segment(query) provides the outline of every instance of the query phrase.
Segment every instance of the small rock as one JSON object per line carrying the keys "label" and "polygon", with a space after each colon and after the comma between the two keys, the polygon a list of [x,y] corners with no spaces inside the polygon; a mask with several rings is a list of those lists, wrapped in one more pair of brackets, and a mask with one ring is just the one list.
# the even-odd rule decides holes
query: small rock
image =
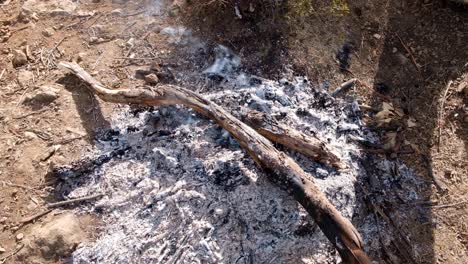
{"label": "small rock", "polygon": [[69,15],[73,13],[77,7],[78,4],[71,0],[50,0],[46,1],[40,0],[28,0],[23,3],[22,10],[31,13],[37,13],[41,15]]}
{"label": "small rock", "polygon": [[17,79],[19,83],[21,86],[25,86],[29,85],[34,78],[34,76],[33,72],[26,70],[23,69],[18,72]]}
{"label": "small rock", "polygon": [[14,50],[13,53],[14,57],[13,58],[12,63],[15,68],[20,67],[27,64],[28,62],[26,54],[23,51],[19,50]]}
{"label": "small rock", "polygon": [[153,73],[149,74],[144,77],[145,82],[150,85],[156,85],[159,81],[159,79],[157,75]]}
{"label": "small rock", "polygon": [[123,12],[122,9],[115,9],[111,11],[111,15],[115,16],[119,16],[122,15]]}
{"label": "small rock", "polygon": [[376,33],[372,35],[374,36],[373,37],[376,39],[381,39],[382,37],[380,34]]}
{"label": "small rock", "polygon": [[80,225],[77,217],[71,213],[67,213],[56,216],[45,224],[33,226],[30,232],[30,235],[27,235],[24,241],[24,249],[18,253],[18,257],[21,261],[18,263],[29,263],[28,259],[41,255],[45,258],[48,259],[57,257],[58,258],[66,256],[73,252],[78,245],[86,240],[86,236]]}
{"label": "small rock", "polygon": [[325,178],[329,175],[328,171],[325,171],[327,170],[321,168],[317,168],[316,173],[319,178]]}
{"label": "small rock", "polygon": [[36,139],[38,138],[36,134],[32,132],[26,131],[24,134],[25,137],[30,140]]}
{"label": "small rock", "polygon": [[7,218],[8,217],[3,217],[1,218],[0,219],[0,224],[4,224],[6,222]]}
{"label": "small rock", "polygon": [[0,246],[0,254],[6,252],[6,249]]}
{"label": "small rock", "polygon": [[47,28],[42,31],[42,35],[46,37],[51,37],[55,32],[53,28]]}
{"label": "small rock", "polygon": [[30,95],[26,96],[24,102],[30,103],[47,104],[51,103],[59,97],[59,90],[50,86],[44,85],[46,86],[42,86]]}
{"label": "small rock", "polygon": [[126,43],[125,45],[128,47],[133,47],[135,44],[135,39],[134,38],[130,38]]}
{"label": "small rock", "polygon": [[80,63],[78,62],[82,62],[86,56],[86,53],[85,52],[81,52],[79,53],[75,56],[74,61]]}
{"label": "small rock", "polygon": [[23,233],[19,233],[16,237],[16,240],[19,241],[23,239],[24,238],[24,234]]}

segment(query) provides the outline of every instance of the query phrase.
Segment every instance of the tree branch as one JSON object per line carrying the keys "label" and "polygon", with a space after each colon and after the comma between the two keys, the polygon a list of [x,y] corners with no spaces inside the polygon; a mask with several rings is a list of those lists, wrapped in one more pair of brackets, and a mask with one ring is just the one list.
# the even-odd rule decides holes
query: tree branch
{"label": "tree branch", "polygon": [[284,153],[277,150],[270,141],[258,133],[252,128],[236,118],[219,106],[203,98],[198,94],[187,89],[171,85],[166,85],[153,88],[112,90],[106,88],[91,76],[78,65],[73,63],[63,62],[59,64],[90,85],[89,89],[100,97],[104,101],[124,104],[133,103],[154,106],[180,104],[191,108],[208,118],[213,120],[230,133],[238,142],[243,149],[248,152],[258,165],[265,169],[270,180],[283,188],[303,206],[314,219],[331,243],[335,246],[346,263],[371,263],[363,248],[361,237],[350,221],[343,217],[340,213],[328,200],[314,182],[312,177],[305,172],[297,163]]}

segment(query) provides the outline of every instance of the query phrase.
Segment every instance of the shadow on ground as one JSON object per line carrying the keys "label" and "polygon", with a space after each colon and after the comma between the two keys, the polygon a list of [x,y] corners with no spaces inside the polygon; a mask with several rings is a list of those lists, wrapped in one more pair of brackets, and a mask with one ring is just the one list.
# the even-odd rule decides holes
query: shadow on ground
{"label": "shadow on ground", "polygon": [[[86,89],[85,84],[79,79],[76,76],[69,74],[57,81],[60,84],[64,85],[65,89],[71,92],[72,96],[78,112],[80,116],[82,124],[85,129],[88,136],[88,143],[95,144],[95,138],[99,131],[103,131],[107,130],[111,128],[110,124],[104,117],[101,110],[97,97]],[[82,92],[87,91],[89,92]]]}
{"label": "shadow on ground", "polygon": [[[401,159],[422,176],[426,183],[418,187],[418,198],[423,201],[429,201],[432,197],[444,194],[440,187],[433,188],[435,178],[441,175],[434,175],[432,158],[434,148],[439,148],[439,127],[444,124],[439,123],[440,109],[440,103],[449,81],[454,80],[463,74],[468,52],[466,48],[466,24],[468,20],[467,13],[446,7],[441,1],[432,1],[430,5],[425,6],[409,1],[391,1],[388,7],[388,20],[384,33],[385,39],[374,79],[374,84],[382,84],[375,91],[374,98],[380,98],[382,94],[390,98],[393,104],[402,108],[407,115],[417,120],[417,129],[406,129],[398,132],[402,138],[416,144],[420,151],[397,159]],[[431,206],[421,205],[408,206],[403,201],[399,204],[382,204],[385,213],[392,222],[393,229],[402,242],[395,243],[394,251],[402,253],[409,244],[412,249],[406,257],[413,262],[422,263],[435,263],[437,258],[434,254],[434,231],[437,226],[436,222],[433,218]],[[466,144],[468,139],[466,135],[466,124],[461,123],[458,131],[465,131],[459,135]],[[435,195],[434,191],[441,192]],[[444,242],[451,244],[450,240]]]}

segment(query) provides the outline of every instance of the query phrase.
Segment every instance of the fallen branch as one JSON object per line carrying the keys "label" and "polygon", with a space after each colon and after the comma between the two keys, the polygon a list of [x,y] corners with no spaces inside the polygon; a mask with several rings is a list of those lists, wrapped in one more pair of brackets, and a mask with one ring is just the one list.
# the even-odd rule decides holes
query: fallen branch
{"label": "fallen branch", "polygon": [[53,208],[67,205],[80,202],[87,201],[99,198],[100,197],[104,195],[102,194],[94,194],[96,195],[92,195],[69,200],[63,201],[58,202],[54,203],[47,204],[47,208]]}
{"label": "fallen branch", "polygon": [[343,217],[339,211],[331,204],[315,183],[312,177],[303,170],[297,163],[284,153],[277,150],[269,140],[259,134],[253,129],[230,114],[221,107],[203,98],[195,92],[179,87],[170,85],[160,86],[155,88],[151,87],[120,90],[112,90],[105,87],[75,63],[63,62],[59,65],[64,67],[89,85],[89,89],[96,94],[103,100],[109,102],[127,104],[131,103],[155,106],[180,104],[193,109],[203,115],[213,120],[230,133],[258,164],[265,169],[270,180],[286,190],[290,194],[303,206],[314,219],[331,243],[336,247],[345,263],[371,263],[363,248],[361,237],[350,221]]}
{"label": "fallen branch", "polygon": [[245,122],[259,133],[271,141],[276,142],[320,162],[338,169],[342,169],[344,167],[337,155],[328,149],[325,143],[319,139],[280,124],[272,118],[264,113],[252,111],[242,117]]}
{"label": "fallen branch", "polygon": [[53,210],[51,209],[47,209],[43,211],[28,217],[26,217],[20,220],[20,224],[23,225],[27,224],[34,221],[51,212]]}

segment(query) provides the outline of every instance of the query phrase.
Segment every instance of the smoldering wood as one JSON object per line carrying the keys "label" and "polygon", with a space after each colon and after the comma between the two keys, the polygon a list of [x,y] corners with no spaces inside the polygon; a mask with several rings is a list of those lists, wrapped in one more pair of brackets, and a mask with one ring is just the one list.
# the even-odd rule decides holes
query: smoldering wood
{"label": "smoldering wood", "polygon": [[63,61],[60,65],[89,85],[89,89],[103,100],[109,102],[127,104],[131,103],[151,106],[172,105],[178,104],[191,108],[206,117],[214,121],[230,133],[237,140],[239,144],[267,173],[270,180],[285,190],[297,200],[313,218],[329,240],[339,252],[344,262],[349,263],[371,263],[369,258],[363,249],[363,243],[358,232],[348,219],[344,218],[320,190],[311,176],[304,171],[296,162],[284,153],[277,150],[271,142],[252,128],[233,116],[222,108],[192,91],[181,87],[170,85],[130,89],[112,90],[105,87],[77,64]]}

